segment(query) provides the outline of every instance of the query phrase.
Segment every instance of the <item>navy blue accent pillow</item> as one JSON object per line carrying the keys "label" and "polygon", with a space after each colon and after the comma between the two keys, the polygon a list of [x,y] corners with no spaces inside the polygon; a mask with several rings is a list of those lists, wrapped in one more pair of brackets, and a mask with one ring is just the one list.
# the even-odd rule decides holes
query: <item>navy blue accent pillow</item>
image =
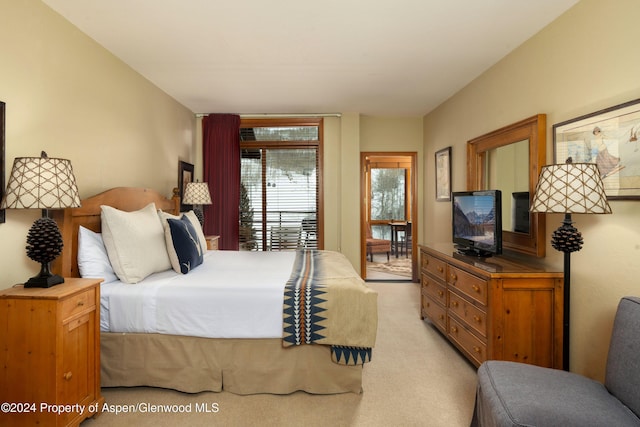
{"label": "navy blue accent pillow", "polygon": [[191,222],[184,214],[180,219],[167,219],[174,248],[179,266],[179,269],[182,274],[186,274],[203,262],[203,251],[201,247],[197,233]]}

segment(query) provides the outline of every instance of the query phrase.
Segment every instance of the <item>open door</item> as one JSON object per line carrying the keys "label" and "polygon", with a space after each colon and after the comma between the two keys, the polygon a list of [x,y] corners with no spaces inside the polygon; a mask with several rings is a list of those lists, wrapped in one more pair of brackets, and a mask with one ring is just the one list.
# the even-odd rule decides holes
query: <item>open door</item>
{"label": "open door", "polygon": [[417,236],[416,163],[417,153],[370,152],[361,154],[361,276],[367,280],[374,281],[417,281],[417,243],[413,236]]}

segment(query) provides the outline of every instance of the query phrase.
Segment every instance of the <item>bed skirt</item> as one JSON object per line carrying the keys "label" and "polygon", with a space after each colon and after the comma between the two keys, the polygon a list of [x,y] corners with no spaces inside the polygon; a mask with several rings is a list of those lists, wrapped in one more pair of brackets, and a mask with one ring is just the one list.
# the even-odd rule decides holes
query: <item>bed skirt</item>
{"label": "bed skirt", "polygon": [[360,393],[362,389],[362,366],[344,366],[332,362],[329,346],[309,345],[283,348],[281,339],[218,339],[156,334],[132,333],[113,333],[101,332],[101,387],[119,387],[146,386],[166,388],[191,393],[206,391],[225,391],[242,395],[262,393],[287,394],[297,391],[303,391],[314,394]]}

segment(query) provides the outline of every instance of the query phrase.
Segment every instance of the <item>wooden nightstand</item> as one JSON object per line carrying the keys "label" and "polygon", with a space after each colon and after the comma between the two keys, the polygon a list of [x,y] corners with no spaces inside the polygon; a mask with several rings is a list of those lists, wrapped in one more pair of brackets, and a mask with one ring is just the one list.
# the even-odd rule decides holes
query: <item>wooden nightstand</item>
{"label": "wooden nightstand", "polygon": [[219,249],[218,245],[219,239],[220,236],[205,236],[205,237],[207,241],[207,249],[210,250],[217,250]]}
{"label": "wooden nightstand", "polygon": [[[2,412],[1,416],[10,426],[26,425],[59,426],[77,425],[84,419],[99,413],[104,402],[100,392],[100,338],[99,333],[100,279],[88,279],[66,278],[65,283],[49,288],[25,288],[21,285],[0,291],[0,394],[0,402],[19,405],[12,409],[17,411]],[[59,415],[42,405],[76,405]]]}

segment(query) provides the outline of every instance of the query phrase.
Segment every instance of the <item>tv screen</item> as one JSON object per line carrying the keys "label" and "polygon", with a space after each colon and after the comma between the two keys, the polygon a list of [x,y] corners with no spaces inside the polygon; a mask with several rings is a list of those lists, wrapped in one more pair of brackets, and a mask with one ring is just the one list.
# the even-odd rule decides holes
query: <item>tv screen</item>
{"label": "tv screen", "polygon": [[461,253],[482,257],[488,257],[502,252],[502,247],[501,194],[500,190],[486,190],[488,191],[452,192],[452,220],[453,242]]}

